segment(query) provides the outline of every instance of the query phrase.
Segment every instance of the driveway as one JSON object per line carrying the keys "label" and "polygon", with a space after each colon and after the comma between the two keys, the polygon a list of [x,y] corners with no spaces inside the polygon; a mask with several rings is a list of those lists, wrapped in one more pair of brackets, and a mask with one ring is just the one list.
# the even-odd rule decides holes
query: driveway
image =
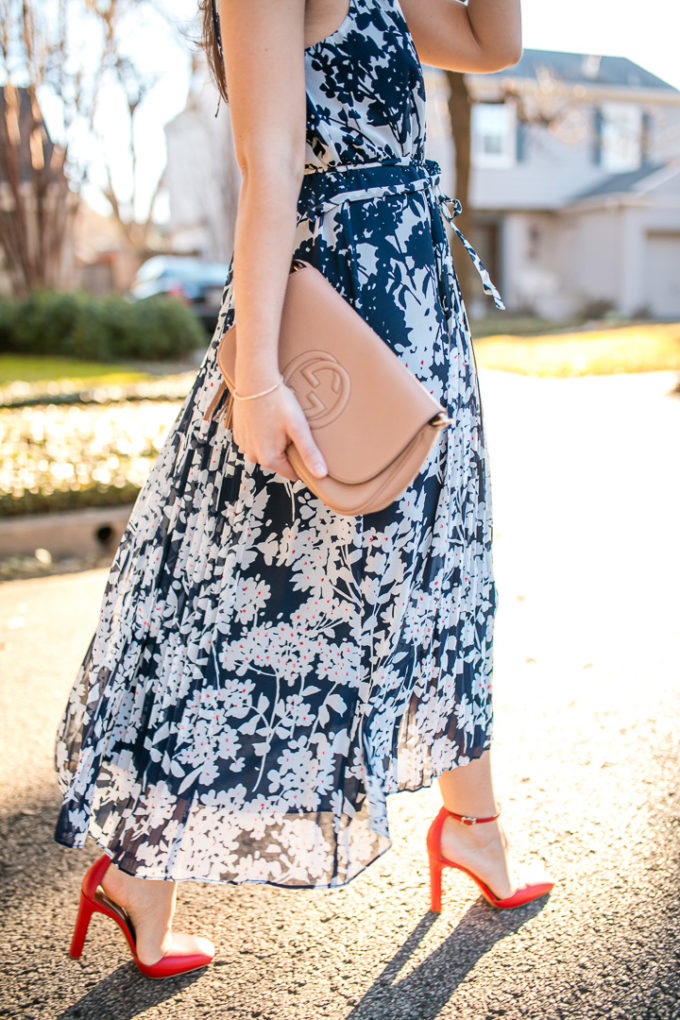
{"label": "driveway", "polygon": [[0,1016],[27,1019],[129,1020],[136,1018],[311,1020],[562,1020],[671,1020],[680,1018],[679,798],[680,644],[678,599],[680,496],[680,398],[670,395],[676,381],[670,373],[572,380],[539,380],[483,371],[483,403],[492,461],[499,605],[495,652],[496,716],[495,769],[506,829],[519,858],[543,860],[558,882],[548,901],[505,913],[493,910],[463,875],[445,875],[444,910],[439,917],[428,913],[425,831],[439,804],[436,788],[390,798],[391,850],[345,888],[333,891],[289,891],[253,886],[184,885],[177,922],[210,932],[220,948],[216,964],[202,974],[153,983],[139,976],[117,929],[95,918],[80,962],[66,954],[82,875],[95,850],[69,851],[51,840],[59,801],[51,761],[54,731],[76,669],[90,639],[106,575],[103,570],[0,585],[0,703],[3,753],[0,757],[2,981],[0,985]]}

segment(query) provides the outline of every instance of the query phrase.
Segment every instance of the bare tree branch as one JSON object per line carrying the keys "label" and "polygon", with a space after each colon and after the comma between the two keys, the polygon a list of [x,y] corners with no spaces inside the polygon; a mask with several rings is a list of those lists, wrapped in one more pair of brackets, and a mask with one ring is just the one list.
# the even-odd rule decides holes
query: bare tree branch
{"label": "bare tree branch", "polygon": [[[129,245],[141,253],[146,251],[153,226],[152,212],[161,182],[156,183],[149,206],[140,211],[140,168],[135,140],[139,115],[157,79],[140,71],[126,49],[130,25],[145,12],[161,13],[151,0],[51,0],[51,17],[46,17],[40,0],[0,0],[0,101],[0,246],[15,288],[23,292],[38,286],[58,286],[83,185],[100,174],[104,180],[102,191]],[[96,144],[99,101],[104,90],[121,95],[127,119],[127,156],[131,188],[119,191],[118,176],[106,159],[106,146]],[[58,114],[55,139],[47,132],[38,98],[48,94]],[[80,52],[85,36],[92,48],[84,61]]]}

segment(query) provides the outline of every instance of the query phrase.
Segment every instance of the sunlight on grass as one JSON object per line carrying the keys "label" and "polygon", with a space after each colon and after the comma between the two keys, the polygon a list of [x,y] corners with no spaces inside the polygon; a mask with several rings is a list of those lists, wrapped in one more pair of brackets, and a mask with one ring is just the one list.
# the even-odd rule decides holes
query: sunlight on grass
{"label": "sunlight on grass", "polygon": [[19,355],[1,354],[0,359],[0,387],[15,382],[31,382],[68,380],[71,384],[86,382],[90,385],[101,380],[102,383],[117,385],[152,378],[149,373],[139,371],[124,363],[107,365],[100,362],[91,362],[65,358],[38,356],[33,357]]}
{"label": "sunlight on grass", "polygon": [[480,367],[529,375],[562,377],[636,372],[680,370],[680,323],[632,324],[624,327],[534,336],[499,335],[477,338],[474,343],[476,359]]}
{"label": "sunlight on grass", "polygon": [[184,399],[196,376],[197,368],[159,372],[147,372],[134,365],[93,363],[66,359],[28,358],[0,356],[0,377],[13,378],[11,382],[0,382],[0,405],[6,408],[52,403],[118,403],[128,400],[148,399],[165,400]]}

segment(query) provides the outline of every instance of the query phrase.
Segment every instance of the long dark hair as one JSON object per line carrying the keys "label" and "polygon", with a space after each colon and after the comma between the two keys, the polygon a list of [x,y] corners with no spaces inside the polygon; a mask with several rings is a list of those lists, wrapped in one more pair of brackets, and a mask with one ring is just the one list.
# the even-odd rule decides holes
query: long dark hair
{"label": "long dark hair", "polygon": [[228,95],[223,52],[220,31],[219,15],[216,6],[217,0],[199,0],[198,6],[202,16],[202,25],[201,44],[205,51],[210,71],[219,91],[220,96],[228,103],[229,99]]}

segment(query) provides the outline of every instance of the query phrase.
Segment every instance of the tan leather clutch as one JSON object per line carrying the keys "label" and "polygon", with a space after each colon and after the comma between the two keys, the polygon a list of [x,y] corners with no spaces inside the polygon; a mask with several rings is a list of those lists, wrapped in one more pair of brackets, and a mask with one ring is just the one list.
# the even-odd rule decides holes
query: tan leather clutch
{"label": "tan leather clutch", "polygon": [[[394,501],[419,473],[440,430],[452,423],[445,410],[361,316],[314,265],[295,258],[288,280],[281,319],[279,342],[279,365],[285,384],[293,390],[305,414],[313,436],[326,461],[329,473],[321,479],[310,474],[292,442],[285,450],[290,462],[307,487],[339,514],[354,516],[382,509]],[[234,371],[237,336],[235,323],[224,333],[217,350],[218,363],[228,390],[234,389]],[[220,406],[224,391],[221,387],[203,417],[222,419],[227,428],[231,426],[232,401],[229,394],[224,406]]]}

